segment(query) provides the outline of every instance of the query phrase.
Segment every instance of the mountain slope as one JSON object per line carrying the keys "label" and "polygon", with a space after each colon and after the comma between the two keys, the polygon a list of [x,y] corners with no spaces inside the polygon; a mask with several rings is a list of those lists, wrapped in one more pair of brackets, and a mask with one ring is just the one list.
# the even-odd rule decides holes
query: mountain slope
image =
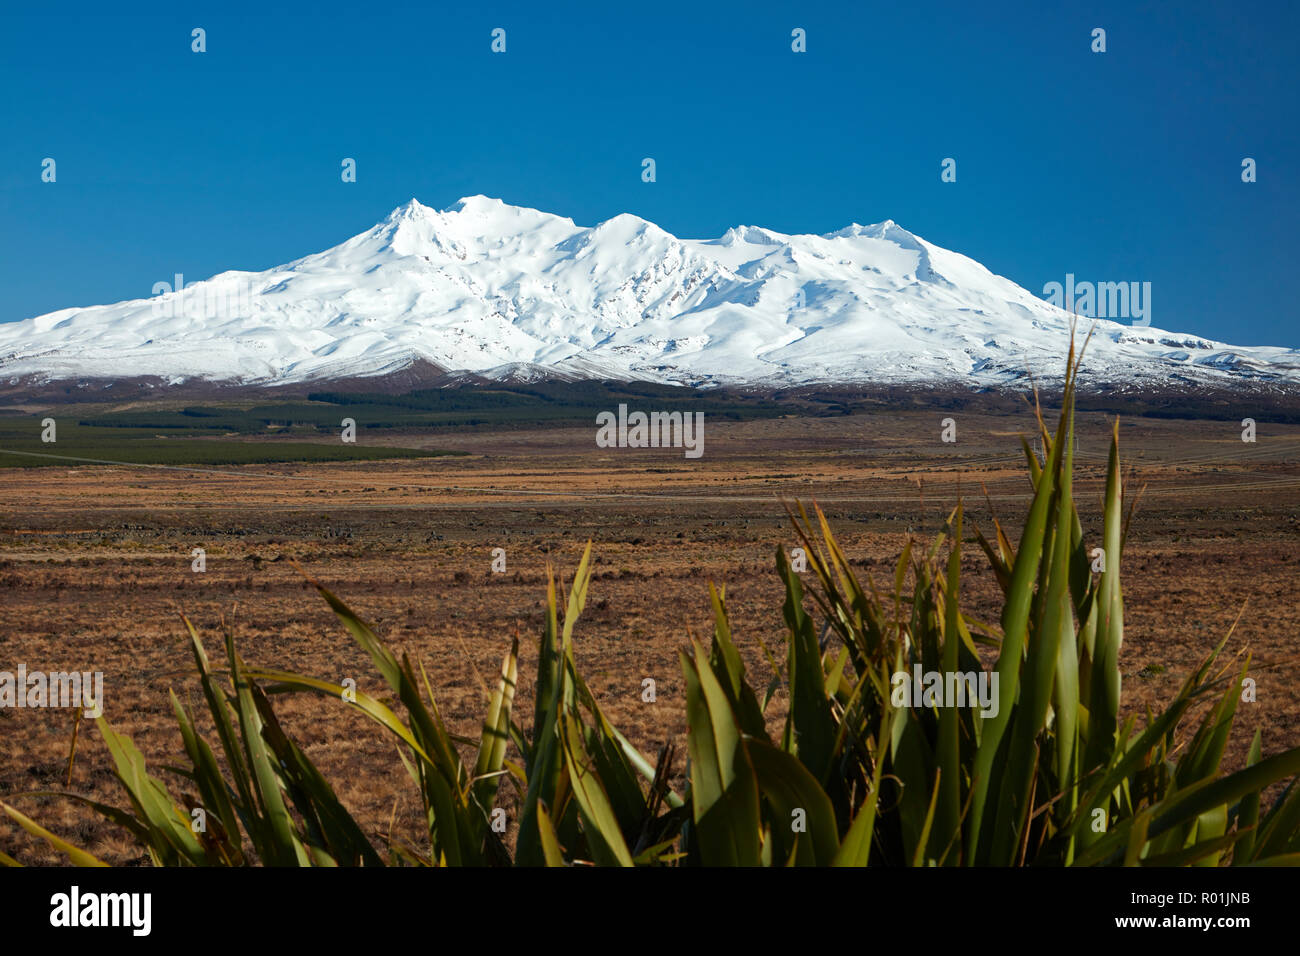
{"label": "mountain slope", "polygon": [[[496,377],[636,378],[691,384],[924,383],[1002,385],[1052,377],[1061,366],[1072,316],[964,256],[935,246],[890,221],[822,235],[785,235],[757,227],[737,226],[715,240],[680,240],[648,221],[625,213],[587,229],[565,218],[475,195],[439,212],[412,200],[371,229],[332,248],[263,272],[227,272],[168,294],[106,306],[65,310],[0,327],[0,382],[141,378],[270,384],[387,375],[417,363]],[[1108,385],[1300,383],[1300,350],[1234,347],[1193,336],[1098,321],[1083,378]]]}

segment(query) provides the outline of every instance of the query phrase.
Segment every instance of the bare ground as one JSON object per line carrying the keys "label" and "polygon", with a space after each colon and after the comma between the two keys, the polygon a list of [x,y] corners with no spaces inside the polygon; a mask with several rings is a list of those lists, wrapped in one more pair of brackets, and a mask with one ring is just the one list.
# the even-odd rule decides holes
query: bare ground
{"label": "bare ground", "polygon": [[[775,548],[795,545],[781,500],[818,500],[862,574],[889,575],[908,537],[931,539],[961,494],[971,519],[988,530],[991,505],[1015,540],[1028,489],[1018,435],[1033,433],[1030,415],[958,413],[958,443],[939,442],[938,412],[709,424],[704,458],[686,461],[679,450],[596,449],[589,428],[400,436],[401,444],[462,448],[471,456],[414,462],[265,466],[196,472],[111,467],[8,469],[0,474],[0,669],[103,671],[106,715],[158,768],[182,756],[166,690],[201,710],[180,612],[192,618],[216,653],[222,620],[231,625],[245,660],[357,684],[383,697],[379,676],[292,563],[342,596],[389,641],[425,664],[444,716],[458,733],[476,734],[489,682],[516,633],[522,641],[520,702],[530,697],[548,564],[567,580],[587,540],[593,541],[596,577],[577,635],[578,664],[615,724],[648,753],[672,738],[685,748],[678,652],[690,634],[709,634],[708,582],[725,583],[736,633],[758,684],[771,676],[757,640],[780,643],[782,590],[773,569]],[[1253,654],[1258,702],[1242,705],[1227,762],[1239,766],[1254,729],[1263,728],[1265,752],[1300,744],[1300,699],[1294,691],[1300,611],[1300,426],[1261,425],[1257,443],[1245,444],[1234,422],[1132,419],[1120,425],[1130,492],[1145,486],[1124,558],[1127,631],[1121,658],[1126,713],[1160,707],[1245,608],[1228,648]],[[384,732],[328,700],[278,697],[276,711],[377,841],[390,833],[420,843],[417,796]],[[69,801],[13,795],[64,786],[74,717],[68,709],[0,709],[0,795],[112,863],[141,862],[129,839]],[[1096,539],[1110,419],[1095,413],[1082,420],[1076,488],[1086,535]],[[70,788],[110,803],[123,803],[94,727],[81,725]],[[973,618],[997,621],[996,585],[976,547],[970,547],[964,584]],[[57,856],[0,822],[0,847],[31,863],[57,863]],[[645,677],[657,681],[657,702],[641,702]],[[489,570],[496,547],[506,550],[506,573]],[[195,547],[206,549],[206,572],[190,570]],[[769,715],[776,721],[785,711],[779,692]],[[527,727],[532,711],[526,703],[515,715]],[[513,793],[501,797],[513,821]]]}

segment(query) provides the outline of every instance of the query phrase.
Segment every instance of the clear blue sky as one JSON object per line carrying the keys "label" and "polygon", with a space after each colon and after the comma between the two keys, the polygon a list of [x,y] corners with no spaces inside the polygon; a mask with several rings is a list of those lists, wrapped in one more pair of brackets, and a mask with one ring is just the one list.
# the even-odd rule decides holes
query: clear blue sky
{"label": "clear blue sky", "polygon": [[[140,296],[178,271],[191,281],[228,269],[263,269],[332,245],[365,229],[412,196],[439,209],[476,192],[590,223],[632,211],[683,237],[712,237],[739,223],[812,233],[891,218],[932,242],[968,254],[1034,292],[1071,271],[1079,280],[1152,282],[1152,324],[1239,343],[1300,346],[1297,296],[1300,116],[1300,7],[1292,3],[1045,2],[516,4],[337,4],[325,1],[282,12],[279,4],[125,4],[110,16],[101,4],[9,4],[0,24],[0,321]],[[1258,183],[1241,183],[1242,157],[1258,161]],[[358,160],[358,182],[340,182],[342,158]],[[1107,29],[1107,53],[1090,52],[1092,28]],[[190,52],[193,27],[207,29],[207,53]],[[957,183],[939,181],[944,157],[957,159]],[[489,51],[494,27],[508,31],[505,55]],[[641,182],[641,159],[657,160],[657,183]],[[44,157],[57,161],[57,183],[39,181]],[[807,54],[789,48],[794,27],[807,30]]]}

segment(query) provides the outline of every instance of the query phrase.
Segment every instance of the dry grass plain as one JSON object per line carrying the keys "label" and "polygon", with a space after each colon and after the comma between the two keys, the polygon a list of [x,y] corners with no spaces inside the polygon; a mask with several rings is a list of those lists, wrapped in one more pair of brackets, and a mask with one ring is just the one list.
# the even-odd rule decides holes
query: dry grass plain
{"label": "dry grass plain", "polygon": [[[490,680],[516,632],[522,639],[520,701],[530,698],[548,563],[567,579],[587,540],[594,542],[595,579],[577,636],[579,665],[616,725],[647,753],[673,738],[685,752],[678,651],[689,635],[709,633],[708,581],[725,583],[737,636],[760,685],[771,675],[757,641],[781,641],[780,590],[773,568],[774,548],[794,545],[781,500],[816,498],[863,574],[888,575],[908,536],[930,539],[961,494],[975,523],[990,529],[990,502],[1015,541],[1028,487],[1018,436],[1032,432],[1032,415],[957,413],[958,443],[939,442],[939,412],[908,412],[707,424],[705,455],[688,461],[678,449],[596,449],[592,427],[401,436],[400,444],[465,450],[470,456],[410,461],[245,467],[204,472],[108,466],[0,470],[0,669],[103,671],[106,717],[135,740],[155,769],[182,757],[166,690],[201,709],[179,613],[188,614],[216,652],[224,619],[250,664],[287,668],[380,691],[379,676],[288,559],[332,589],[428,671],[442,712],[456,732],[476,734]],[[1228,649],[1250,649],[1258,682],[1258,702],[1242,705],[1228,763],[1239,766],[1254,728],[1263,728],[1265,752],[1300,744],[1297,635],[1300,631],[1300,427],[1260,424],[1257,443],[1243,444],[1237,423],[1135,419],[1120,423],[1130,493],[1145,485],[1124,558],[1127,631],[1121,658],[1126,712],[1160,706],[1246,607]],[[378,842],[392,834],[419,844],[419,806],[389,737],[359,716],[320,698],[278,697],[282,719]],[[112,863],[143,862],[128,838],[68,801],[13,795],[64,786],[73,720],[70,710],[0,709],[0,795]],[[1076,488],[1086,534],[1095,539],[1110,418],[1086,413],[1081,418]],[[70,789],[113,804],[122,800],[97,733],[83,723]],[[996,621],[995,582],[972,545],[964,585],[973,617]],[[0,824],[0,847],[33,864],[59,860],[6,823]],[[490,573],[491,548],[506,549],[507,573]],[[641,681],[657,680],[657,702],[641,702]],[[194,547],[206,549],[207,571],[190,570]],[[501,796],[514,823],[509,786]],[[531,706],[515,714],[527,728]],[[770,716],[784,710],[779,692]]]}

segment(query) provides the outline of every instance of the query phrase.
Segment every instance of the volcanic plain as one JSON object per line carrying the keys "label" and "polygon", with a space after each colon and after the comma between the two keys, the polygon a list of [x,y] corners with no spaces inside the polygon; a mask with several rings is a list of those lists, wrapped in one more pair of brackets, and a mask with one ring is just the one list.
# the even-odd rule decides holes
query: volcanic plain
{"label": "volcanic plain", "polygon": [[[181,615],[194,622],[215,659],[228,626],[245,661],[356,684],[382,698],[391,697],[368,659],[307,581],[309,575],[350,604],[385,640],[425,666],[442,713],[455,732],[476,736],[501,658],[517,634],[522,646],[516,718],[527,729],[549,568],[565,588],[585,546],[592,542],[594,579],[576,634],[577,663],[612,721],[651,758],[669,740],[686,754],[678,649],[711,631],[708,583],[724,584],[733,625],[756,687],[773,675],[759,640],[780,652],[783,632],[774,551],[797,546],[784,505],[818,503],[860,576],[887,585],[906,540],[929,544],[960,497],[972,521],[988,534],[997,514],[1014,543],[1030,490],[1020,436],[1035,440],[1034,414],[1028,405],[993,411],[877,410],[829,417],[783,416],[707,422],[704,456],[688,460],[678,448],[597,448],[594,424],[400,431],[374,439],[362,430],[357,442],[463,453],[430,458],[162,467],[73,463],[0,469],[0,671],[101,671],[106,719],[137,742],[153,769],[180,793],[185,784],[161,768],[184,760],[167,693],[172,688],[207,728]],[[1254,442],[1243,442],[1239,420],[1124,417],[1118,431],[1128,498],[1138,498],[1123,559],[1126,634],[1121,656],[1124,710],[1139,715],[1166,702],[1201,658],[1231,631],[1225,654],[1250,653],[1257,700],[1242,704],[1226,763],[1239,767],[1255,728],[1262,728],[1265,753],[1300,744],[1300,424],[1271,424],[1261,415]],[[72,762],[73,709],[0,709],[0,796],[111,863],[145,862],[126,834],[66,799],[21,794],[66,788],[118,806],[124,802],[95,726],[82,721]],[[392,834],[420,846],[419,804],[389,736],[344,706],[319,697],[276,695],[277,714],[379,844]],[[1088,411],[1080,415],[1075,490],[1086,538],[1100,539],[1100,503],[1113,415]],[[963,590],[969,616],[996,626],[1000,606],[995,580],[977,546],[965,545]],[[0,848],[31,864],[61,859],[6,822],[0,825]],[[774,727],[785,711],[779,689],[768,712]],[[946,417],[954,418],[956,441],[940,440]],[[645,678],[656,681],[655,701],[642,699]],[[501,794],[513,824],[513,790]]]}

